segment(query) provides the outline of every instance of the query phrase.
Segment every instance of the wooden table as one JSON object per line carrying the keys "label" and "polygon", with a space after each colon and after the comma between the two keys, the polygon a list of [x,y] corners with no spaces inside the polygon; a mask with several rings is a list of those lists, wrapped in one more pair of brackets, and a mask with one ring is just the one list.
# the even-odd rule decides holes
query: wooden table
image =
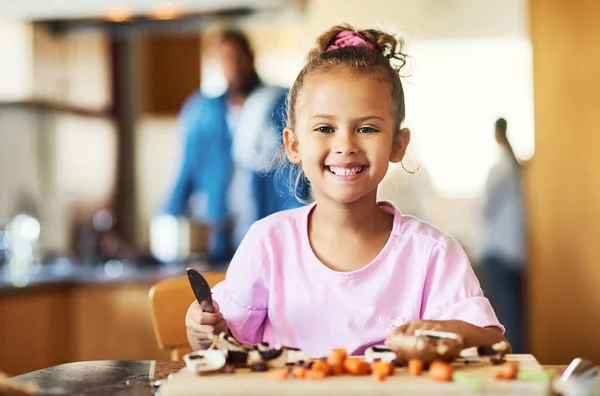
{"label": "wooden table", "polygon": [[32,382],[37,384],[41,389],[50,393],[60,395],[65,394],[90,395],[153,395],[157,388],[153,385],[156,380],[165,379],[169,374],[177,371],[184,367],[184,363],[180,361],[148,361],[107,360],[103,361],[77,362],[50,367],[14,377],[10,380],[22,383]]}
{"label": "wooden table", "polygon": [[[185,364],[181,361],[130,361],[109,360],[105,361],[77,362],[55,366],[14,377],[11,379],[18,382],[35,382],[45,390],[53,390],[57,394],[64,394],[95,395],[107,394],[118,395],[153,395],[156,389],[153,385],[154,381],[164,379],[171,373],[179,371]],[[560,374],[567,366],[543,366],[545,370]]]}

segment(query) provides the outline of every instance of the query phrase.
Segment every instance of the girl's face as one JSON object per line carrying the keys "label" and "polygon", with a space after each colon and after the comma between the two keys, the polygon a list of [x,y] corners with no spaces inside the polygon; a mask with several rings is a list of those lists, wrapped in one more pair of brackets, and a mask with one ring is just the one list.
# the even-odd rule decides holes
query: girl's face
{"label": "girl's face", "polygon": [[344,67],[337,67],[327,72],[308,76],[297,102],[295,130],[284,129],[284,142],[288,157],[292,163],[301,163],[304,172],[309,181],[316,199],[331,199],[340,203],[351,203],[365,197],[376,199],[377,188],[388,170],[389,162],[400,162],[410,139],[410,132],[406,129],[395,131],[394,108],[389,88],[384,82],[378,81],[368,73],[351,72]]}

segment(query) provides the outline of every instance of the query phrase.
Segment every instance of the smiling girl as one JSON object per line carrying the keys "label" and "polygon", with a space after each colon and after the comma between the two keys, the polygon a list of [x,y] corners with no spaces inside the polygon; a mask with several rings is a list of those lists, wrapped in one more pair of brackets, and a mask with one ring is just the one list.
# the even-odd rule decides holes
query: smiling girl
{"label": "smiling girl", "polygon": [[325,356],[332,348],[343,347],[352,354],[362,354],[368,346],[383,343],[391,333],[413,334],[416,329],[432,329],[457,333],[462,336],[466,347],[505,341],[502,327],[482,291],[464,251],[455,239],[413,217],[403,215],[389,202],[376,202],[377,190],[391,163],[401,162],[410,141],[410,130],[402,126],[405,116],[404,94],[399,72],[405,61],[401,40],[378,30],[356,30],[345,24],[322,34],[289,93],[288,124],[283,133],[285,153],[298,172],[298,178],[310,183],[314,202],[302,208],[278,213],[255,223],[246,236],[229,267],[225,281],[214,287],[215,313],[202,312],[196,301],[190,306],[186,319],[189,342],[195,350],[211,344],[211,335],[227,330],[240,341],[297,347],[315,356]]}

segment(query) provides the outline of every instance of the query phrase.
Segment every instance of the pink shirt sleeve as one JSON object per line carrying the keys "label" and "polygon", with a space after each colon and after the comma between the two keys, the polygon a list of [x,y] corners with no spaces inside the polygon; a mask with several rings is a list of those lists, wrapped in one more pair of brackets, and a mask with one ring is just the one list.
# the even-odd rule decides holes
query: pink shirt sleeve
{"label": "pink shirt sleeve", "polygon": [[213,298],[219,305],[221,311],[228,324],[228,328],[235,338],[244,343],[256,344],[261,342],[263,337],[264,324],[267,313],[268,301],[268,294],[266,273],[265,250],[260,233],[254,225],[250,229],[238,248],[227,270],[226,279],[213,288]]}
{"label": "pink shirt sleeve", "polygon": [[429,265],[425,280],[421,310],[421,318],[428,320],[461,320],[481,327],[496,326],[504,332],[504,327],[500,324],[490,303],[483,293],[478,280],[472,269],[466,254],[458,242],[449,236],[439,242],[434,248],[430,258]]}

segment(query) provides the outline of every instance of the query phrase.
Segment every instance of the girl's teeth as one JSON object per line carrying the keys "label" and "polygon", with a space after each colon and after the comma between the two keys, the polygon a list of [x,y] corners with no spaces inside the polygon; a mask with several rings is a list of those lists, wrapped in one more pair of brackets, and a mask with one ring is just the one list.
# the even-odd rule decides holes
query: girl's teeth
{"label": "girl's teeth", "polygon": [[337,175],[350,175],[359,173],[362,169],[361,165],[358,167],[350,168],[330,167],[329,168],[331,172]]}

